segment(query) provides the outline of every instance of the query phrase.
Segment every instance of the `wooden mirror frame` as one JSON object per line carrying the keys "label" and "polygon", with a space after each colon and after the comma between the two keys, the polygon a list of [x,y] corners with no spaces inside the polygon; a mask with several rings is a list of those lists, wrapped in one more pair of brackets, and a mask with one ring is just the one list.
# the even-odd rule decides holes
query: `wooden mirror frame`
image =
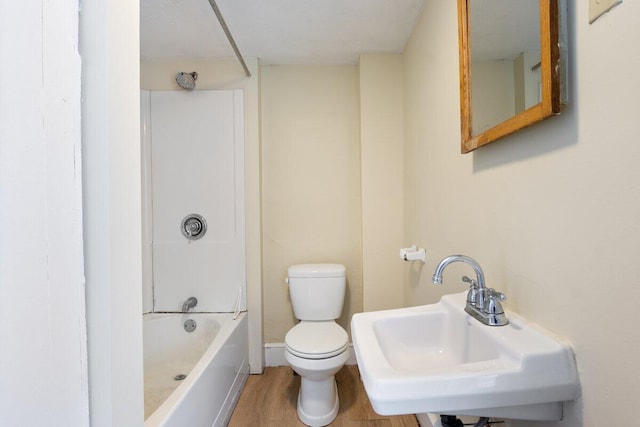
{"label": "wooden mirror frame", "polygon": [[471,102],[471,79],[470,24],[469,20],[471,0],[458,0],[458,14],[460,86],[461,130],[461,150],[463,154],[467,153],[496,140],[561,112],[560,86],[560,73],[559,22],[558,0],[539,0],[540,18],[540,33],[542,101],[531,107],[479,134],[473,136]]}

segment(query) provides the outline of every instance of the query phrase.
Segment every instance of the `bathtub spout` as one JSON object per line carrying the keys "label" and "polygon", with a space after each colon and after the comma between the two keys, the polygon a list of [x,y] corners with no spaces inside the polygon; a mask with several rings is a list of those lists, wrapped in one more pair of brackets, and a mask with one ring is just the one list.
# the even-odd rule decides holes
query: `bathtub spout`
{"label": "bathtub spout", "polygon": [[193,297],[190,297],[183,303],[182,308],[182,312],[188,312],[188,311],[196,306],[198,302],[197,298]]}

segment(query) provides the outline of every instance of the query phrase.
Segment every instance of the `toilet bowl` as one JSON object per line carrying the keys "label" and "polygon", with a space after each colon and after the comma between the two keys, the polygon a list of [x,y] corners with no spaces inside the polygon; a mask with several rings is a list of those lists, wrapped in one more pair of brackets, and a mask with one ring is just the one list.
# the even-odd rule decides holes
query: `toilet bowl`
{"label": "toilet bowl", "polygon": [[302,378],[297,401],[297,413],[300,420],[307,425],[317,427],[328,425],[336,418],[339,408],[339,400],[335,379],[335,375],[347,361],[350,355],[347,332],[334,321],[341,315],[346,285],[344,266],[337,264],[303,264],[290,267],[287,281],[289,285],[294,313],[301,321],[286,334],[285,341],[286,347],[285,358],[294,370]]}

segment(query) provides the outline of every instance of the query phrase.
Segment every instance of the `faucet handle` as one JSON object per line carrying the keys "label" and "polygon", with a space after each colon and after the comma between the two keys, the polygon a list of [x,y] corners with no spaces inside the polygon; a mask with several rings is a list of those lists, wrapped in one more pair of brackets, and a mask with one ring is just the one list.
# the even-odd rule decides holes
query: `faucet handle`
{"label": "faucet handle", "polygon": [[472,279],[465,275],[466,276],[462,276],[462,281],[469,284],[469,285],[473,287],[477,287],[477,282],[473,279]]}
{"label": "faucet handle", "polygon": [[479,291],[477,283],[475,280],[471,279],[467,276],[463,276],[462,281],[469,284],[470,288],[467,294],[467,304],[476,307],[478,304],[478,299]]}
{"label": "faucet handle", "polygon": [[500,300],[501,301],[506,301],[507,298],[506,297],[503,293],[499,292],[492,288],[488,288],[490,289],[487,289],[487,298],[496,298]]}
{"label": "faucet handle", "polygon": [[501,302],[506,300],[505,295],[490,288],[486,292],[486,298],[484,304],[484,313],[488,319],[487,325],[492,326],[503,326],[509,324],[509,321],[504,312]]}
{"label": "faucet handle", "polygon": [[490,288],[486,290],[486,295],[484,303],[484,309],[485,313],[492,315],[503,314],[504,312],[503,308],[500,302],[506,300],[506,296],[500,292],[499,292],[494,289]]}

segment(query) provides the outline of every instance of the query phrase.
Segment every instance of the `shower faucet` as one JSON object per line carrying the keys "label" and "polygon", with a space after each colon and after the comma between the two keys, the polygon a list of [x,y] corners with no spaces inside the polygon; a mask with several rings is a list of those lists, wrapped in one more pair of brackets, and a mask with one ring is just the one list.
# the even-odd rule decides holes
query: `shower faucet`
{"label": "shower faucet", "polygon": [[509,323],[502,307],[501,302],[506,300],[505,295],[490,288],[486,288],[484,274],[479,264],[473,259],[464,255],[452,255],[442,260],[437,267],[432,278],[433,283],[438,284],[442,284],[442,274],[445,268],[450,264],[454,262],[462,262],[471,266],[474,270],[476,274],[476,281],[464,276],[463,281],[469,284],[470,288],[467,297],[465,311],[477,320],[486,325],[493,326],[503,326]]}
{"label": "shower faucet", "polygon": [[182,312],[187,312],[191,309],[195,307],[197,305],[198,301],[196,297],[190,297],[183,303],[182,308]]}

